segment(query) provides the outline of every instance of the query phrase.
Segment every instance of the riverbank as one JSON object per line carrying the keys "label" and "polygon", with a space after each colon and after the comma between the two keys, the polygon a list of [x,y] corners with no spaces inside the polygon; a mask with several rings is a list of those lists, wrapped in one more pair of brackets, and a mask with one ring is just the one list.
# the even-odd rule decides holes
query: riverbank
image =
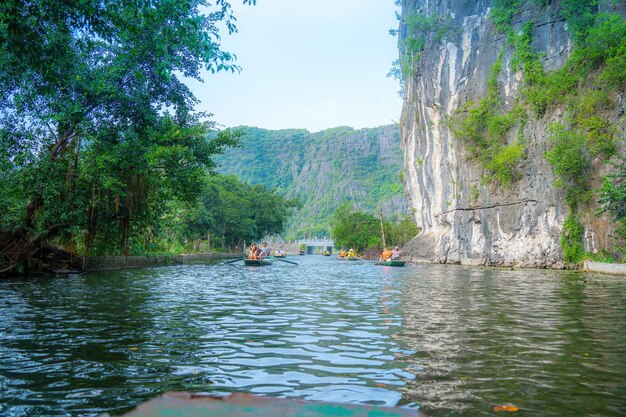
{"label": "riverbank", "polygon": [[417,264],[435,264],[458,265],[472,267],[499,269],[537,269],[560,270],[571,270],[584,272],[606,274],[620,276],[626,276],[626,263],[614,263],[594,262],[586,259],[581,266],[573,264],[568,265],[564,263],[552,266],[537,266],[515,265],[501,265],[497,264],[491,265],[487,265],[483,262],[444,263],[422,258],[416,258],[408,256],[402,259]]}
{"label": "riverbank", "polygon": [[586,260],[583,265],[583,270],[587,272],[601,273],[604,274],[626,276],[626,264],[622,263],[621,264],[611,263],[594,262]]}
{"label": "riverbank", "polygon": [[81,257],[76,259],[72,266],[81,271],[100,271],[149,267],[181,264],[218,259],[225,259],[238,257],[243,255],[231,253],[224,253],[208,252],[206,253],[171,255],[149,256],[113,256]]}

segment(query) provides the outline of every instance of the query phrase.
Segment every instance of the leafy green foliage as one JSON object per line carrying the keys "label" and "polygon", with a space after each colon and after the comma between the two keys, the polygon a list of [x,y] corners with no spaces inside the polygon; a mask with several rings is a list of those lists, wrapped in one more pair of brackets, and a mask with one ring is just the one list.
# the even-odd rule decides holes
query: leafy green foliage
{"label": "leafy green foliage", "polygon": [[613,174],[604,177],[599,201],[602,207],[601,212],[610,213],[619,225],[616,231],[617,240],[621,242],[621,248],[619,248],[622,263],[626,258],[626,157],[621,155],[621,162],[616,164],[617,171]]}
{"label": "leafy green foliage", "polygon": [[210,156],[237,142],[237,135],[225,131],[210,142],[205,137],[213,126],[204,115],[193,112],[196,100],[180,77],[199,78],[202,67],[212,71],[237,70],[232,54],[220,50],[218,24],[224,23],[229,31],[236,30],[229,2],[221,0],[214,4],[203,0],[137,2],[129,0],[58,2],[37,0],[29,2],[9,1],[0,5],[0,155],[8,158],[0,166],[0,189],[0,208],[11,213],[0,221],[0,250],[14,263],[24,262],[34,245],[42,239],[52,239],[74,251],[80,246],[84,252],[128,252],[134,237],[148,232],[168,209],[169,201],[191,201],[199,188],[206,171],[214,167]]}
{"label": "leafy green foliage", "polygon": [[502,33],[507,34],[510,30],[513,17],[518,12],[525,2],[524,0],[495,0],[489,16],[498,30]]}
{"label": "leafy green foliage", "polygon": [[506,140],[508,133],[512,127],[522,122],[521,114],[515,110],[504,114],[499,111],[500,105],[497,84],[497,77],[501,70],[502,58],[502,53],[491,69],[487,82],[488,90],[486,95],[476,106],[470,100],[461,111],[467,111],[465,117],[458,116],[451,121],[450,128],[453,133],[467,144],[471,153],[480,161],[487,172],[487,179],[500,182],[504,186],[508,186],[518,175],[516,168],[519,162],[523,158],[525,146],[524,142],[520,141],[507,145]]}
{"label": "leafy green foliage", "polygon": [[561,2],[561,13],[567,22],[575,42],[580,43],[585,42],[589,29],[593,26],[598,10],[598,0],[565,0]]}
{"label": "leafy green foliage", "polygon": [[553,167],[555,173],[558,179],[555,185],[564,188],[566,192],[566,201],[571,208],[575,209],[579,201],[584,201],[590,199],[588,194],[589,188],[588,183],[589,175],[590,159],[587,149],[585,137],[581,134],[560,123],[556,123],[550,126],[550,136],[549,140],[553,143],[552,149],[546,153],[546,158]]}
{"label": "leafy green foliage", "polygon": [[[626,74],[624,63],[626,63],[626,21],[620,16],[616,14],[598,14],[594,25],[587,28],[585,38],[577,42],[569,59],[560,69],[550,73],[544,73],[540,66],[538,54],[524,53],[517,56],[525,63],[523,67],[531,70],[527,77],[526,70],[524,75],[529,81],[523,94],[531,109],[539,116],[543,115],[550,105],[559,104],[567,104],[574,108],[578,100],[583,99],[591,92],[601,89],[619,90],[626,88]],[[522,36],[516,39],[516,50],[528,50],[531,38]]]}
{"label": "leafy green foliage", "polygon": [[[382,240],[380,220],[372,215],[355,210],[353,204],[349,202],[345,202],[335,210],[332,220],[332,233],[336,247],[351,248],[355,249],[358,253],[362,253],[367,250],[372,250],[379,251],[382,247]],[[384,222],[386,242],[388,246],[401,246],[417,235],[419,231],[412,218],[405,214],[398,222],[388,221]]]}
{"label": "leafy green foliage", "polygon": [[[556,185],[564,188],[570,215],[565,223],[561,242],[567,261],[578,262],[583,258],[582,229],[577,214],[581,202],[589,201],[592,195],[589,179],[593,159],[598,158],[606,160],[615,154],[617,143],[616,130],[605,115],[614,105],[606,91],[622,91],[626,86],[626,20],[618,14],[598,14],[598,0],[564,0],[560,2],[561,13],[566,20],[575,45],[573,52],[561,69],[549,73],[544,71],[539,54],[532,51],[532,22],[525,22],[518,34],[513,28],[513,19],[523,2],[519,0],[497,0],[490,15],[499,31],[508,35],[509,44],[514,48],[513,66],[523,70],[525,84],[522,89],[522,99],[519,103],[519,107],[526,107],[540,117],[553,105],[566,105],[567,115],[563,122],[550,124],[549,141],[553,147],[545,154],[557,177]],[[614,189],[610,180],[605,179],[603,201],[613,201],[609,195]],[[515,161],[517,152],[511,154],[511,161]],[[617,232],[626,234],[623,225]]]}
{"label": "leafy green foliage", "polygon": [[617,172],[613,174],[605,176],[603,179],[600,202],[603,207],[603,211],[611,213],[615,220],[624,223],[626,222],[626,156],[621,156],[621,163],[615,164]]}
{"label": "leafy green foliage", "polygon": [[241,248],[244,241],[248,243],[268,235],[282,233],[291,210],[300,206],[299,200],[287,199],[273,191],[261,185],[251,186],[240,181],[237,177],[217,175],[206,179],[198,204],[185,215],[186,232],[183,236],[187,239],[198,240],[203,238],[209,233],[213,238],[213,244],[217,247],[233,249],[237,246]]}
{"label": "leafy green foliage", "polygon": [[332,223],[332,229],[334,241],[337,247],[353,248],[357,253],[361,253],[366,249],[380,245],[381,240],[379,220],[371,214],[364,213],[357,211],[353,211],[353,207],[352,203],[344,203],[342,206],[338,207],[333,216]]}
{"label": "leafy green foliage", "polygon": [[386,238],[386,242],[388,246],[402,246],[417,235],[419,234],[420,230],[416,225],[414,220],[408,215],[404,215],[397,221],[385,221],[384,223]]}
{"label": "leafy green foliage", "polygon": [[577,217],[574,212],[570,212],[564,223],[560,243],[564,253],[564,258],[566,262],[577,263],[581,262],[585,255],[583,240],[584,228]]}
{"label": "leafy green foliage", "polygon": [[[419,73],[419,63],[427,42],[439,42],[445,39],[453,32],[454,28],[452,20],[449,16],[444,17],[436,14],[427,15],[411,13],[406,16],[401,26],[406,34],[399,46],[401,58],[392,62],[392,67],[388,75],[399,80],[402,90],[404,90],[404,81],[409,78]],[[398,31],[392,29],[389,34],[397,35]]]}
{"label": "leafy green foliage", "polygon": [[[523,0],[494,0],[492,8],[490,12],[490,18],[498,30],[499,31],[504,34],[509,34],[511,31],[513,19],[520,11],[527,1]],[[532,0],[532,3],[544,7],[549,0]]]}

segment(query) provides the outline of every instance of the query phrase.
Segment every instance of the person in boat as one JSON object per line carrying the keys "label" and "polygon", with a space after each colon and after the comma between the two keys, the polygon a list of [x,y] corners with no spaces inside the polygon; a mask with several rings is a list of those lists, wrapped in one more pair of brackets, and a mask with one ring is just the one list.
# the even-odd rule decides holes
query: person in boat
{"label": "person in boat", "polygon": [[348,258],[352,258],[356,257],[356,255],[354,251],[355,250],[351,248],[348,252],[346,257]]}
{"label": "person in boat", "polygon": [[396,246],[390,253],[391,260],[399,260],[402,252],[399,248],[399,247]]}
{"label": "person in boat", "polygon": [[346,251],[343,249],[341,249],[339,256],[339,258],[343,258],[342,259],[346,257],[347,255]]}
{"label": "person in boat", "polygon": [[262,247],[260,249],[260,254],[259,252],[260,257],[257,259],[262,259],[271,255],[271,249],[268,247],[267,242],[263,242],[262,245]]}
{"label": "person in boat", "polygon": [[392,251],[388,248],[384,248],[382,252],[381,251],[380,261],[386,261],[392,258]]}
{"label": "person in boat", "polygon": [[252,243],[249,249],[248,259],[252,259],[254,260],[259,259],[257,255],[261,252],[260,251],[257,244],[256,243]]}

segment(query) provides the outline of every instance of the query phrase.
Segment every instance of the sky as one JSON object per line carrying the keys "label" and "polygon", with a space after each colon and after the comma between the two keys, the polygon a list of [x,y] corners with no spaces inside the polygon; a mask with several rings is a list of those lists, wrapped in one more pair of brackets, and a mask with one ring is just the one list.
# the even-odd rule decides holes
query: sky
{"label": "sky", "polygon": [[398,94],[399,85],[396,79],[386,77],[397,55],[397,38],[390,35],[388,30],[397,28],[396,7],[393,0],[257,0],[256,6],[244,6],[241,0],[231,0],[239,31],[232,35],[222,34],[221,49],[237,54],[237,64],[243,68],[240,74],[223,72],[204,76],[204,83],[190,83],[193,92],[200,101],[196,109],[213,113],[213,120],[224,127],[247,125],[269,129],[304,128],[312,132],[339,126],[349,126],[357,129],[391,124],[399,121],[402,102]]}

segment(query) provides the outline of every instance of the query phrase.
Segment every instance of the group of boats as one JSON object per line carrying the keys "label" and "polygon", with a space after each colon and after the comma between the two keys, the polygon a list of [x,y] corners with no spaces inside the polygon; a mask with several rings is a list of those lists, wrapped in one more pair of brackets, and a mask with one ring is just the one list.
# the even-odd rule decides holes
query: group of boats
{"label": "group of boats", "polygon": [[[273,256],[261,259],[253,259],[245,258],[243,259],[244,265],[249,266],[263,266],[272,265],[275,259],[281,260],[287,256],[283,251],[282,253],[277,253]],[[375,263],[375,265],[383,266],[398,267],[404,267],[407,261],[399,260],[393,260],[389,259],[384,261],[380,260]],[[354,256],[337,256],[337,259],[341,260],[350,261],[361,261],[364,259]],[[330,251],[326,251],[321,254],[325,256],[330,256]],[[283,261],[286,262],[291,263],[293,262]]]}

